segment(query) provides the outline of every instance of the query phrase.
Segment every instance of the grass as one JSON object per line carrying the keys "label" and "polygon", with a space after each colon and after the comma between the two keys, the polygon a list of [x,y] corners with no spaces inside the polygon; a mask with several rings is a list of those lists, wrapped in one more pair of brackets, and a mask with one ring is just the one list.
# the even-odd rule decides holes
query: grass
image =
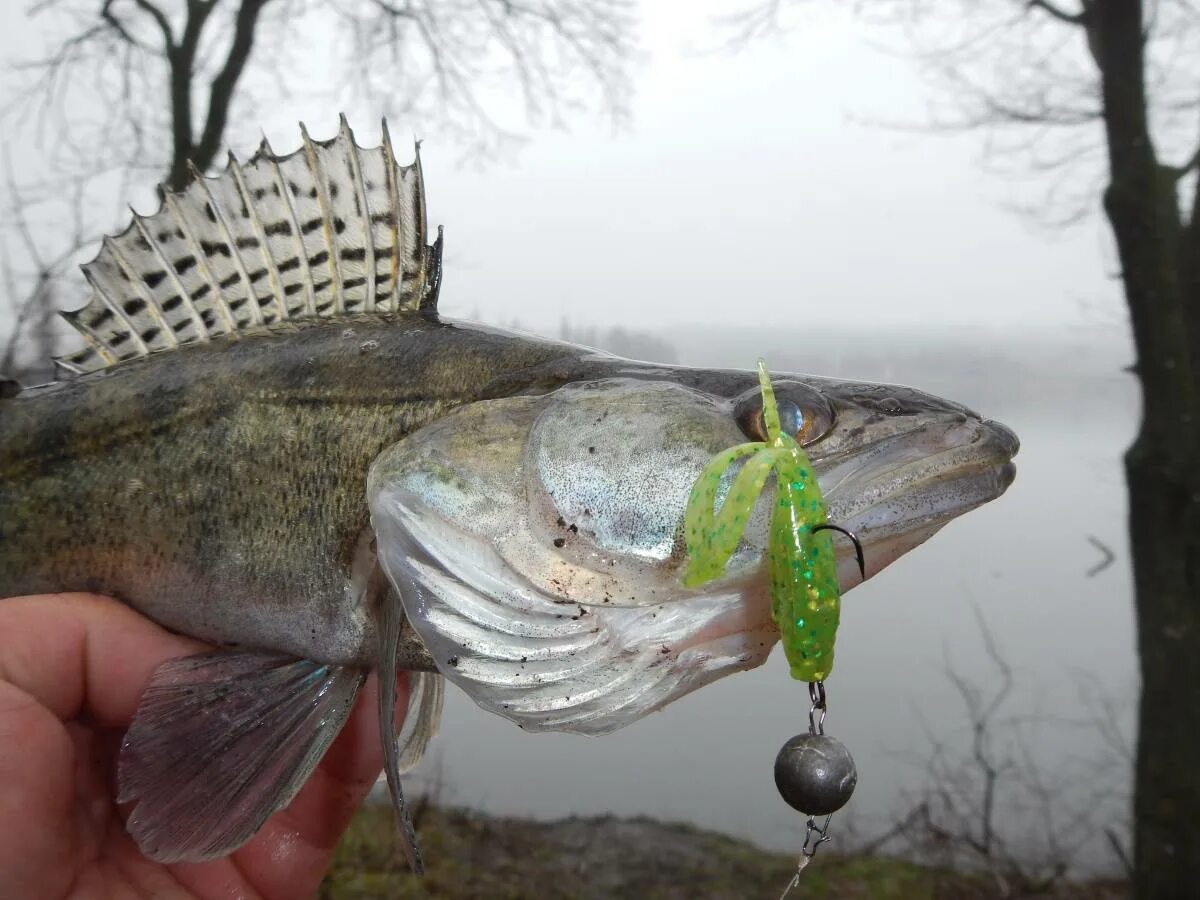
{"label": "grass", "polygon": [[[796,857],[764,851],[746,842],[688,826],[645,819],[577,818],[546,822],[495,817],[465,810],[424,807],[418,816],[418,829],[428,872],[422,880],[410,875],[398,844],[390,807],[371,805],[359,814],[340,846],[320,893],[321,900],[405,900],[409,898],[492,898],[496,900],[634,898],[649,900],[776,898],[795,872]],[[1038,895],[1017,892],[989,877],[942,871],[887,857],[843,857],[822,850],[788,898],[845,898],[849,900],[986,900],[1003,897],[1040,896],[1076,900],[1124,897],[1120,885],[1080,884]]]}

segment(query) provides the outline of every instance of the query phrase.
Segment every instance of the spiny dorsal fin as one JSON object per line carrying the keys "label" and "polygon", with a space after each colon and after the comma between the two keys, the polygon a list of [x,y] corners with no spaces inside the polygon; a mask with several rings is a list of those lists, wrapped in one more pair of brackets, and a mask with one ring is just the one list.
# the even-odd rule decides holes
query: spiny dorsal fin
{"label": "spiny dorsal fin", "polygon": [[343,115],[336,138],[313,142],[302,124],[303,147],[287,156],[275,156],[265,140],[253,158],[243,165],[230,154],[226,170],[211,179],[197,172],[182,192],[164,190],[160,210],[147,218],[136,214],[124,233],[105,239],[96,259],[82,267],[94,295],[84,308],[62,314],[84,338],[84,350],[56,360],[66,372],[83,373],[162,350],[289,320],[345,314],[434,308],[440,245],[427,247],[425,205],[419,150],[411,165],[398,166],[384,121],[382,144],[374,149],[359,148]]}

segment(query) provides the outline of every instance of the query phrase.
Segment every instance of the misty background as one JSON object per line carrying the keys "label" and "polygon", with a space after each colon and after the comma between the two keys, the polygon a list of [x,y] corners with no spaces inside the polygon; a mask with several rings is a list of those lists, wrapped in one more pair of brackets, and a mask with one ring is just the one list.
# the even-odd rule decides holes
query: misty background
{"label": "misty background", "polygon": [[[907,814],[928,784],[931,753],[969,754],[973,733],[947,668],[985,692],[1004,681],[981,634],[981,617],[1013,675],[996,756],[1014,760],[1002,829],[1035,855],[1058,833],[1079,872],[1115,870],[1109,828],[1124,836],[1128,814],[1137,678],[1121,455],[1135,433],[1139,410],[1126,320],[1107,226],[1097,214],[1065,229],[1016,211],[1056,192],[1061,173],[1015,175],[996,163],[980,134],[945,135],[914,126],[927,121],[931,97],[895,34],[872,29],[832,3],[805,5],[800,25],[735,53],[723,48],[718,18],[730,5],[642,2],[639,53],[630,70],[634,89],[621,116],[572,115],[565,127],[534,127],[481,153],[471,139],[418,119],[389,122],[402,161],[406,134],[420,135],[431,223],[447,226],[442,313],[686,365],[749,368],[762,355],[774,370],[909,384],[960,402],[1013,428],[1022,440],[1017,479],[1005,497],[967,516],[845,598],[826,727],[855,753],[861,779],[850,808],[834,819],[840,833],[870,839]],[[766,666],[707,688],[616,734],[597,739],[526,734],[450,690],[441,734],[414,780],[450,803],[540,817],[609,812],[690,821],[791,851],[800,847],[804,822],[775,793],[770,766],[782,741],[806,727],[807,696],[776,651]],[[377,143],[379,109],[341,84],[323,28],[313,26],[288,47],[289,70],[261,91],[277,99],[235,117],[227,144],[246,159],[264,133],[278,152],[299,146],[298,119],[318,138],[330,137],[344,111],[362,144]],[[50,150],[10,118],[3,139],[11,179],[36,178]],[[13,61],[48,41],[40,25],[12,9],[0,34],[0,52]],[[143,214],[157,207],[151,181],[131,181],[123,198],[115,174],[100,204],[130,201]],[[498,88],[487,98],[499,121],[521,120],[521,99]],[[35,234],[52,236],[66,225],[50,216],[30,223]],[[57,298],[65,309],[85,302],[79,281]]]}

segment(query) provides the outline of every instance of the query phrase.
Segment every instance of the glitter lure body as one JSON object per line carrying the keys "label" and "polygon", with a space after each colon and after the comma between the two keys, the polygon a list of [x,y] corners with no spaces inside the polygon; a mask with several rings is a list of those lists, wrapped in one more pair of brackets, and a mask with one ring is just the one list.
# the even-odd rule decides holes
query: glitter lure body
{"label": "glitter lure body", "polygon": [[[689,563],[683,577],[684,585],[694,587],[719,578],[740,541],[751,512],[772,471],[776,477],[776,498],[772,508],[767,558],[772,612],[793,678],[810,682],[824,680],[831,671],[840,606],[840,587],[831,536],[827,530],[814,530],[827,523],[828,513],[809,457],[792,436],[782,431],[774,392],[764,362],[758,362],[767,441],[739,444],[720,453],[706,465],[691,492],[684,521]],[[746,459],[717,511],[716,500],[727,471],[738,460]]]}

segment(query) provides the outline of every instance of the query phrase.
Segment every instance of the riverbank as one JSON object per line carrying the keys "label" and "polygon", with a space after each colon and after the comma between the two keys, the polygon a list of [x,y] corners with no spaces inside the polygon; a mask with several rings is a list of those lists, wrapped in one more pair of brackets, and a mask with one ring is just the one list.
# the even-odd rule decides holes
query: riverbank
{"label": "riverbank", "polygon": [[[495,898],[499,900],[607,900],[612,897],[645,900],[733,900],[743,898],[776,898],[795,872],[795,857],[764,851],[746,842],[689,826],[646,819],[573,818],[552,822],[497,817],[464,810],[425,807],[419,811],[418,826],[428,871],[423,881],[410,875],[397,845],[390,807],[370,805],[360,813],[340,846],[333,867],[322,888],[320,900],[407,900],[411,898]],[[1013,892],[991,879],[940,871],[885,857],[842,857],[823,849],[788,899],[837,897],[869,900],[987,900],[1035,895]],[[1122,885],[1090,882],[1036,895],[1063,900],[1116,900],[1126,895]]]}

